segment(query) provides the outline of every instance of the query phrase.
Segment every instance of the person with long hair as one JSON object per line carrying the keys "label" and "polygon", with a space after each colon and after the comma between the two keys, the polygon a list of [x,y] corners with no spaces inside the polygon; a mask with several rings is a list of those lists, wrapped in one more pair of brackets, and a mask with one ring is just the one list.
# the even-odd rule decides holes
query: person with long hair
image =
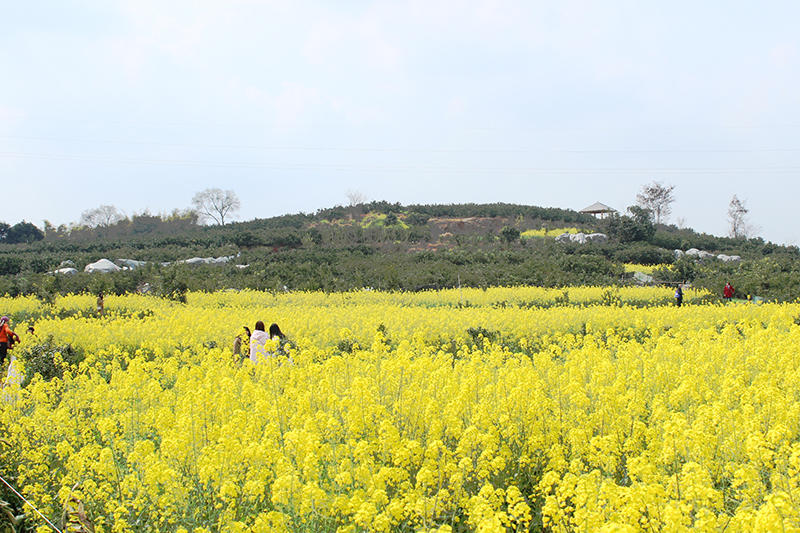
{"label": "person with long hair", "polygon": [[286,338],[286,337],[281,331],[279,327],[276,323],[272,323],[269,328],[269,338],[272,339],[277,338],[282,340]]}
{"label": "person with long hair", "polygon": [[284,333],[280,329],[276,323],[272,323],[269,328],[269,335],[271,340],[278,339],[278,344],[275,353],[270,352],[268,355],[273,356],[286,356],[291,363],[292,360],[289,354],[289,348],[291,344]]}

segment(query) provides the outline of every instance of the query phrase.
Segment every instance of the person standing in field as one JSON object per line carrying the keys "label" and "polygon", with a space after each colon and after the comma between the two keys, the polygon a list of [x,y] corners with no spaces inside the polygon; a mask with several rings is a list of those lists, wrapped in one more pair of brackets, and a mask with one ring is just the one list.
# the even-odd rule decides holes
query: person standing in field
{"label": "person standing in field", "polygon": [[250,330],[247,326],[243,326],[243,330],[240,334],[235,337],[233,347],[233,351],[234,355],[239,356],[241,355],[241,349],[243,344],[249,347],[250,341],[251,335],[252,335]]}
{"label": "person standing in field", "polygon": [[[277,355],[283,355],[287,355],[285,348],[286,344],[289,342],[284,333],[280,329],[276,323],[272,323],[269,328],[269,334],[270,340],[278,338],[279,344],[277,350]],[[268,355],[276,355],[271,353]]]}
{"label": "person standing in field", "polygon": [[10,348],[12,348],[14,342],[19,342],[20,340],[17,334],[10,329],[10,320],[8,316],[2,316],[0,319],[0,366],[2,366]]}
{"label": "person standing in field", "polygon": [[286,337],[281,331],[279,327],[276,323],[272,323],[269,328],[269,338],[272,339],[277,338],[283,341]]}
{"label": "person standing in field", "polygon": [[[13,353],[8,355],[10,359],[6,377],[0,386],[0,389],[3,391],[2,398],[6,403],[15,403],[19,396],[18,390],[21,386],[23,378],[19,364]],[[35,333],[34,328],[32,325],[27,328],[28,335],[31,339],[35,339]],[[3,327],[8,327],[4,322]],[[1,321],[7,317],[2,317]]]}
{"label": "person standing in field", "polygon": [[264,322],[259,320],[256,323],[250,339],[250,358],[252,362],[257,363],[259,354],[263,357],[267,355],[264,346],[269,337],[265,330]]}
{"label": "person standing in field", "polygon": [[269,339],[279,341],[274,352],[270,351],[266,352],[267,357],[278,357],[282,356],[286,357],[289,363],[294,363],[289,353],[289,348],[291,348],[292,344],[276,323],[272,323],[269,328]]}
{"label": "person standing in field", "polygon": [[730,283],[731,282],[726,282],[726,284],[723,289],[723,297],[726,301],[730,301],[735,293],[735,290]]}
{"label": "person standing in field", "polygon": [[683,297],[682,285],[679,283],[676,288],[674,296],[676,300],[676,305],[680,307],[682,305]]}
{"label": "person standing in field", "polygon": [[96,305],[97,314],[101,316],[103,315],[104,311],[104,296],[102,291],[101,290],[98,294],[97,298]]}

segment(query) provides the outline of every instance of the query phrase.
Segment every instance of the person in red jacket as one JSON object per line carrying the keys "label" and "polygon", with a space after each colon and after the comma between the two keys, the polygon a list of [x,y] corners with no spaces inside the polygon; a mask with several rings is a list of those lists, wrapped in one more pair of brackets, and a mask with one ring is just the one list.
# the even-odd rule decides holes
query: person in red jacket
{"label": "person in red jacket", "polygon": [[10,319],[6,316],[2,316],[0,319],[0,365],[2,365],[8,352],[8,350],[14,342],[19,342],[20,340],[16,333],[11,330],[9,325]]}
{"label": "person in red jacket", "polygon": [[730,283],[731,282],[726,282],[726,284],[723,289],[723,295],[724,299],[730,301],[732,298],[735,292],[735,290]]}

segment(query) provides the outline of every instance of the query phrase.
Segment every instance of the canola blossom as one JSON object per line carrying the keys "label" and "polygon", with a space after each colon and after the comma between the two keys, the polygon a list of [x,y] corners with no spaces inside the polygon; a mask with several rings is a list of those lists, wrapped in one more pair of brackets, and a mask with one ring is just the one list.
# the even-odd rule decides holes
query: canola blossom
{"label": "canola blossom", "polygon": [[537,230],[533,229],[525,230],[520,235],[523,239],[534,238],[543,238],[547,237],[554,238],[564,233],[576,234],[583,230],[573,227],[566,227],[564,228],[558,228],[552,229],[542,228]]}
{"label": "canola blossom", "polygon": [[641,272],[647,274],[652,274],[655,270],[663,268],[671,269],[671,265],[667,264],[646,265],[642,264],[624,263],[623,266],[625,272]]}
{"label": "canola blossom", "polygon": [[[106,314],[97,317],[91,295],[66,296],[44,307],[35,299],[1,298],[0,302],[21,326],[35,324],[36,338],[24,337],[18,353],[45,339],[77,349],[83,357],[74,367],[53,355],[64,376],[5,387],[0,398],[0,475],[11,480],[46,515],[57,521],[70,498],[79,498],[98,531],[650,531],[780,531],[800,528],[800,354],[800,304],[714,304],[705,293],[686,291],[684,307],[673,306],[670,289],[589,287],[554,290],[525,287],[398,293],[270,293],[251,291],[189,294],[187,304],[138,295],[106,297]],[[254,363],[231,352],[233,337],[258,320],[278,323],[290,339],[283,354]],[[269,350],[281,354],[273,340]]]}

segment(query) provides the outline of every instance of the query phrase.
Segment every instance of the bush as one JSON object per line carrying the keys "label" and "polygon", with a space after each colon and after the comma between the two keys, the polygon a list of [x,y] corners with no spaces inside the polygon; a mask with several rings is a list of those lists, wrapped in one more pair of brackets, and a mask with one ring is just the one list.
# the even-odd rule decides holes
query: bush
{"label": "bush", "polygon": [[674,260],[673,254],[669,251],[665,249],[641,244],[634,244],[617,250],[614,256],[615,260],[625,263],[632,263],[648,265],[671,264]]}
{"label": "bush", "polygon": [[664,267],[654,270],[652,274],[655,278],[662,281],[675,283],[680,282],[691,282],[697,277],[698,266],[691,258],[683,257],[674,262],[671,268]]}
{"label": "bush", "polygon": [[610,237],[615,239],[622,243],[627,243],[639,241],[648,241],[654,236],[655,228],[648,218],[646,214],[642,213],[640,209],[634,206],[628,209],[633,210],[634,216],[616,215],[609,218],[606,223],[606,231]]}
{"label": "bush", "polygon": [[413,226],[421,226],[426,224],[431,217],[428,215],[416,212],[411,212],[406,216],[405,221],[406,223]]}
{"label": "bush", "polygon": [[8,229],[4,241],[10,244],[23,243],[30,243],[44,239],[44,235],[42,231],[33,224],[23,220]]}
{"label": "bush", "polygon": [[239,231],[230,236],[230,242],[239,247],[250,248],[263,245],[263,240],[253,232],[249,231]]}
{"label": "bush", "polygon": [[473,345],[482,346],[485,341],[494,342],[500,340],[501,336],[500,332],[496,330],[489,330],[481,326],[477,327],[467,329],[467,333],[471,340]]}
{"label": "bush", "polygon": [[32,257],[28,262],[27,268],[32,272],[37,273],[44,273],[48,271],[49,267],[47,260],[37,257]]}
{"label": "bush", "polygon": [[651,240],[651,243],[656,246],[671,250],[680,249],[684,250],[689,248],[683,248],[683,243],[680,235],[676,234],[676,233],[659,230],[655,234]]}
{"label": "bush", "polygon": [[520,231],[516,228],[508,226],[504,226],[500,233],[502,237],[507,243],[511,243],[520,240]]}
{"label": "bush", "polygon": [[65,370],[75,368],[84,358],[83,352],[74,348],[69,344],[63,345],[55,344],[51,335],[44,342],[24,348],[18,356],[24,362],[25,371],[22,386],[26,386],[38,373],[46,382],[55,378],[62,378]]}
{"label": "bush", "polygon": [[7,256],[0,256],[0,275],[18,274],[22,269],[23,262],[21,258],[17,257]]}

